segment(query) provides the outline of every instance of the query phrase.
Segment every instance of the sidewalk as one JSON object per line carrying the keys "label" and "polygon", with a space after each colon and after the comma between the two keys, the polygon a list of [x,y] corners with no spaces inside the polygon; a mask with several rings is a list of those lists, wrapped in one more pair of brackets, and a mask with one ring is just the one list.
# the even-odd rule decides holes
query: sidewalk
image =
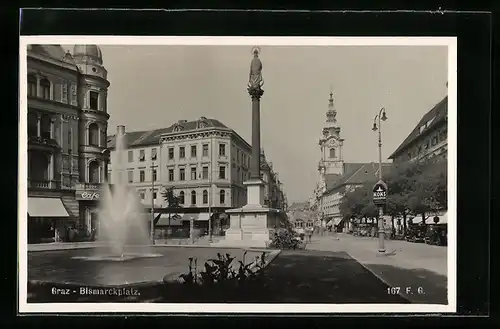
{"label": "sidewalk", "polygon": [[447,248],[396,240],[385,240],[386,254],[381,256],[377,250],[378,242],[377,238],[359,237],[339,233],[336,237],[315,237],[312,242],[307,245],[308,250],[332,251],[334,252],[345,251],[376,276],[393,288],[393,292],[398,293],[414,303],[432,303],[447,304]]}
{"label": "sidewalk", "polygon": [[[106,242],[94,241],[92,242],[54,242],[50,243],[28,244],[28,251],[54,251],[59,250],[78,249],[91,248],[105,246],[108,244]],[[188,238],[180,238],[158,239],[155,240],[155,245],[176,246],[210,246],[211,244],[207,237],[196,238],[193,242]],[[213,237],[213,242],[217,241],[221,239],[221,237]]]}

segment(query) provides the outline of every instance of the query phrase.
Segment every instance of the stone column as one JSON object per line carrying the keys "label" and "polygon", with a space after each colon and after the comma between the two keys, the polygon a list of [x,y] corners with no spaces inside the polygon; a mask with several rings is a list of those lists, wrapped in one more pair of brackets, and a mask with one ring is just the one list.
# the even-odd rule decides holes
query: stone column
{"label": "stone column", "polygon": [[251,173],[251,178],[256,180],[261,179],[260,170],[260,150],[261,146],[260,137],[260,99],[264,91],[259,87],[250,87],[248,91],[252,99],[252,146]]}
{"label": "stone column", "polygon": [[37,115],[37,137],[40,137],[41,135],[41,117],[38,113]]}
{"label": "stone column", "polygon": [[39,75],[37,75],[37,80],[36,91],[36,95],[34,96],[38,97],[41,94],[41,90],[40,81],[41,80]]}
{"label": "stone column", "polygon": [[102,177],[103,165],[103,161],[99,161],[99,164],[98,169],[99,167],[98,174],[98,182],[101,183],[102,183],[102,179],[103,175]]}
{"label": "stone column", "polygon": [[48,177],[49,181],[52,181],[54,178],[54,155],[52,154],[50,154],[49,160]]}

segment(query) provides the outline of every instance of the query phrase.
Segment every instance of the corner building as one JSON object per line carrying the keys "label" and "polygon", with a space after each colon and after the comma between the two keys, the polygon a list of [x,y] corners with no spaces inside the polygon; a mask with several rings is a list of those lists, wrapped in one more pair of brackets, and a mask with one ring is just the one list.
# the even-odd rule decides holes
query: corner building
{"label": "corner building", "polygon": [[[180,120],[166,128],[147,131],[125,131],[126,159],[121,173],[113,176],[137,190],[139,196],[146,209],[150,209],[153,204],[155,208],[163,208],[166,204],[161,193],[168,188],[173,188],[174,194],[180,198],[181,207],[196,208],[195,213],[184,216],[179,225],[191,217],[195,218],[196,226],[203,229],[208,229],[209,214],[217,214],[212,222],[213,230],[225,225],[219,218],[218,214],[224,213],[226,209],[241,207],[246,204],[246,188],[242,183],[249,178],[249,166],[251,155],[251,146],[233,130],[218,120],[204,117],[194,120]],[[118,169],[111,166],[116,161],[115,141],[116,135],[108,136],[108,144],[111,150],[111,164],[108,169],[108,177],[111,177],[111,172]],[[168,221],[168,215],[163,214],[156,227],[173,226],[175,221]]]}
{"label": "corner building", "polygon": [[97,202],[100,186],[105,180],[109,158],[106,135],[109,116],[107,112],[107,95],[109,83],[100,48],[95,45],[75,45],[72,52],[66,51],[59,45],[29,45],[27,51],[28,151],[28,243],[65,240],[65,229],[71,226],[78,226],[89,234],[96,225]]}

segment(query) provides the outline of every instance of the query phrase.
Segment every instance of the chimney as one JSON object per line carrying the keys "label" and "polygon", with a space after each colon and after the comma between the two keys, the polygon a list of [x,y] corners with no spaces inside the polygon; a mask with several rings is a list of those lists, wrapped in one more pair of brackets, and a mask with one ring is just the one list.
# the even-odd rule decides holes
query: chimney
{"label": "chimney", "polygon": [[178,122],[179,124],[183,124],[187,122],[187,120],[179,120]]}
{"label": "chimney", "polygon": [[117,136],[119,135],[123,135],[121,136],[125,135],[125,126],[123,125],[118,125],[117,128]]}

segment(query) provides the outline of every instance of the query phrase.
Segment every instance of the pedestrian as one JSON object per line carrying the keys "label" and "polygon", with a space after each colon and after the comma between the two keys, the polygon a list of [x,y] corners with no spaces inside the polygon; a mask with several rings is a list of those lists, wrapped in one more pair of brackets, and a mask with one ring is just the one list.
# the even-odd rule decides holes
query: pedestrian
{"label": "pedestrian", "polygon": [[310,243],[312,240],[313,230],[315,230],[311,227],[312,228],[309,228],[307,232],[308,234],[308,239]]}

